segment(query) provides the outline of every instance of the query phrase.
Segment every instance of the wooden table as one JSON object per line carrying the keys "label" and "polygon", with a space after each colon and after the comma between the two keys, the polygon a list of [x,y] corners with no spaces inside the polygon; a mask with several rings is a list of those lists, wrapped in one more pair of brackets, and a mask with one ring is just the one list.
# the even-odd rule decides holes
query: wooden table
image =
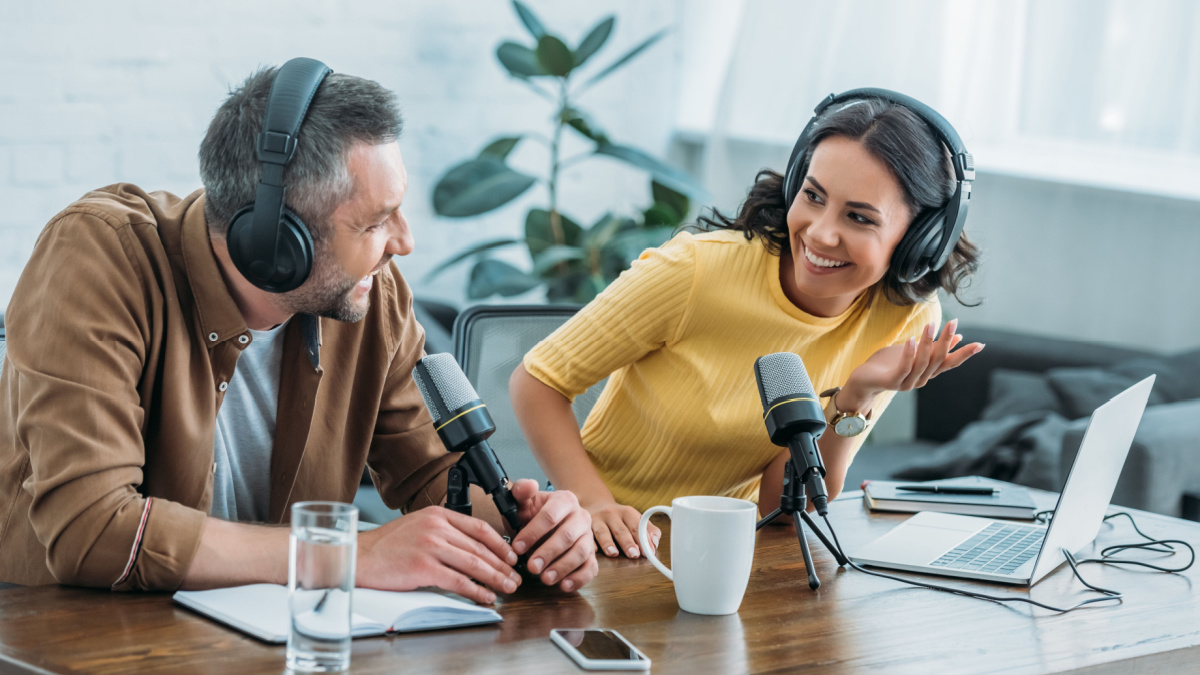
{"label": "wooden table", "polygon": [[[354,641],[351,671],[366,673],[582,673],[547,639],[551,627],[616,627],[652,659],[654,673],[875,672],[897,673],[1048,672],[1196,672],[1200,667],[1200,568],[1174,575],[1086,564],[1083,573],[1092,583],[1125,592],[1125,602],[1061,615],[1027,606],[1007,606],[910,587],[836,566],[830,554],[813,537],[813,554],[823,585],[816,593],[808,589],[799,547],[790,527],[768,527],[759,533],[755,565],[740,613],[722,617],[694,616],[678,609],[671,585],[646,560],[601,560],[600,576],[579,594],[567,595],[532,586],[499,603],[505,622],[495,626]],[[226,673],[283,671],[284,648],[260,643],[172,604],[168,594],[123,594],[56,587],[0,589],[0,672],[69,673]],[[851,550],[890,529],[905,516],[869,516],[856,497],[834,502],[830,513],[843,545]],[[1030,590],[953,580],[945,583],[1022,595],[1060,606],[1090,596],[1064,566]],[[1140,527],[1152,535],[1200,543],[1200,524],[1136,511]],[[1103,526],[1098,543],[1130,542],[1137,538],[1125,520]],[[1174,556],[1169,564],[1175,567],[1186,554]],[[1052,494],[1038,495],[1052,507]]]}

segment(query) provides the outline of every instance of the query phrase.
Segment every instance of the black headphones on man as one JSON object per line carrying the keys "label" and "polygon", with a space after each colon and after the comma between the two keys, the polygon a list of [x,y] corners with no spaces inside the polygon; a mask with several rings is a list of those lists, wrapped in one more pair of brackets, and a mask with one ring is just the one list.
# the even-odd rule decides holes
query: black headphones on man
{"label": "black headphones on man", "polygon": [[308,228],[299,216],[285,206],[284,170],[296,151],[298,134],[312,99],[325,76],[332,72],[323,62],[307,58],[294,58],[285,63],[277,72],[272,84],[262,130],[257,140],[257,156],[263,167],[254,202],[239,209],[231,220],[226,237],[230,257],[241,274],[259,289],[275,293],[291,291],[303,284],[313,268],[313,241]]}
{"label": "black headphones on man", "polygon": [[973,157],[966,149],[954,128],[936,111],[915,99],[890,90],[873,88],[858,88],[837,95],[831,94],[819,103],[796,143],[789,159],[784,182],[785,205],[789,209],[800,188],[800,183],[807,170],[805,152],[818,119],[824,111],[832,105],[854,100],[875,98],[884,100],[907,108],[930,126],[941,141],[951,152],[956,184],[954,193],[943,207],[929,209],[916,216],[894,251],[891,264],[901,282],[910,283],[944,266],[960,237],[966,218],[975,171]]}

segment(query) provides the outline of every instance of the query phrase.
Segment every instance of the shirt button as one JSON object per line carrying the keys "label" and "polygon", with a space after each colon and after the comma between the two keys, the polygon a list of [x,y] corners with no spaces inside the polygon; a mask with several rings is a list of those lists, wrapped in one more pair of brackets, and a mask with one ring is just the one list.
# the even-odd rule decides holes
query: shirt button
{"label": "shirt button", "polygon": [[218,387],[219,392],[224,392],[226,391],[228,387],[228,383],[226,382],[221,382]]}
{"label": "shirt button", "polygon": [[217,341],[218,339],[218,335],[216,332],[212,332],[208,335],[208,339],[213,342]]}
{"label": "shirt button", "polygon": [[249,343],[251,339],[247,336],[245,335],[241,335],[237,338],[239,343],[244,345]]}

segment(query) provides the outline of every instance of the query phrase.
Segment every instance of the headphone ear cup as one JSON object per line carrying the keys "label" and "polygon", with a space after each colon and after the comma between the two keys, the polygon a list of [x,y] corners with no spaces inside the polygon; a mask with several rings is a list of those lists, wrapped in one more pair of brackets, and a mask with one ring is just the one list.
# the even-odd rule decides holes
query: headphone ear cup
{"label": "headphone ear cup", "polygon": [[267,261],[269,253],[253,250],[254,204],[249,204],[235,213],[227,230],[226,241],[229,254],[235,266],[244,277],[258,288],[275,293],[281,293],[293,290],[303,284],[312,270],[314,254],[313,240],[307,227],[295,213],[285,207],[282,212],[278,234],[276,264],[273,269]]}
{"label": "headphone ear cup", "polygon": [[305,282],[312,270],[314,257],[314,244],[308,228],[297,215],[285,207],[281,216],[280,238],[278,244],[276,275],[279,280],[269,290],[279,293],[294,290]]}
{"label": "headphone ear cup", "polygon": [[252,264],[255,258],[250,246],[251,235],[254,217],[254,203],[253,202],[238,210],[231,219],[226,232],[226,242],[229,255],[235,266],[246,278],[257,285],[257,281],[252,276]]}
{"label": "headphone ear cup", "polygon": [[932,209],[919,216],[910,226],[893,253],[892,266],[896,271],[897,276],[902,283],[913,283],[930,271],[930,267],[936,256],[942,236],[945,217],[945,209]]}

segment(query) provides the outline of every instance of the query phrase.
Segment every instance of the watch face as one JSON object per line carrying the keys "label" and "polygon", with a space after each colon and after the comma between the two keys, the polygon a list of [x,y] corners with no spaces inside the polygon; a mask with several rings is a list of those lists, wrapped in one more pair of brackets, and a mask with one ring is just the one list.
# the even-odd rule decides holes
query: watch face
{"label": "watch face", "polygon": [[837,421],[834,427],[835,432],[840,436],[849,437],[857,436],[865,429],[866,423],[865,419],[859,415],[851,415],[843,417]]}

